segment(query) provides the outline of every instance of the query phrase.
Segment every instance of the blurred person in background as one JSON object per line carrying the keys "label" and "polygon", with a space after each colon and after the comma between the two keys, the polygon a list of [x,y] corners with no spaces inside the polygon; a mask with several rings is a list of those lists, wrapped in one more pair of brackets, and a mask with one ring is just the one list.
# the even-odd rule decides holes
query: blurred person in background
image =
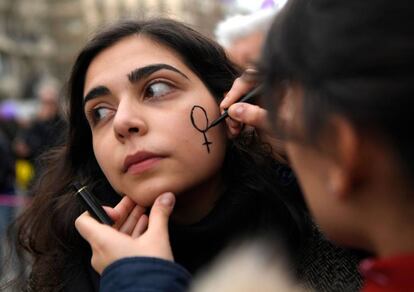
{"label": "blurred person in background", "polygon": [[18,181],[21,182],[23,189],[28,189],[34,177],[37,177],[42,170],[39,160],[40,155],[49,149],[57,145],[61,142],[65,127],[60,111],[58,84],[52,80],[47,80],[40,83],[37,92],[37,97],[39,104],[39,108],[35,119],[25,127],[21,129],[14,142],[14,150],[18,159],[17,166]]}
{"label": "blurred person in background", "polygon": [[3,134],[5,134],[9,141],[14,141],[15,138],[19,128],[19,124],[17,120],[18,104],[11,100],[4,100],[0,105],[0,126],[3,132]]}
{"label": "blurred person in background", "polygon": [[270,26],[273,18],[277,11],[277,8],[267,8],[245,15],[239,14],[226,19],[219,23],[215,31],[215,35],[218,42],[225,48],[226,52],[231,60],[242,69],[252,68],[257,61],[260,54],[263,41]]}

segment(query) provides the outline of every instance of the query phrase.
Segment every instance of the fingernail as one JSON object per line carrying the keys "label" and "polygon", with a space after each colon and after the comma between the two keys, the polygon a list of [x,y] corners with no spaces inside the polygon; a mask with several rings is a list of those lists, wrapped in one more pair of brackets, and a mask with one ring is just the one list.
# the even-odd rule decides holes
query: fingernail
{"label": "fingernail", "polygon": [[174,201],[174,197],[172,193],[166,193],[162,195],[160,199],[160,203],[166,207],[170,207],[173,203]]}

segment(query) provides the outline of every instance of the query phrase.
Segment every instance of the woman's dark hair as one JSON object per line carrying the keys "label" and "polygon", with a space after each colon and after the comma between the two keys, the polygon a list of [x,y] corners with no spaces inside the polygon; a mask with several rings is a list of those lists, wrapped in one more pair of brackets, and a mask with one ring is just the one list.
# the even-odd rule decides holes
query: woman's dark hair
{"label": "woman's dark hair", "polygon": [[[89,259],[89,247],[74,228],[74,221],[81,214],[81,209],[74,197],[74,192],[71,186],[74,180],[79,180],[84,184],[88,184],[104,204],[114,205],[120,198],[110,186],[99,167],[93,153],[91,132],[83,111],[83,93],[86,73],[91,62],[100,52],[130,35],[139,35],[147,37],[175,51],[186,65],[201,79],[218,102],[231,87],[234,80],[239,73],[227,58],[222,48],[214,42],[188,27],[176,21],[165,19],[155,19],[146,21],[128,21],[119,23],[102,31],[89,41],[79,54],[73,67],[68,85],[69,112],[68,117],[68,133],[66,145],[49,153],[46,170],[34,189],[34,198],[32,204],[17,221],[18,235],[18,245],[24,248],[33,258],[33,266],[29,284],[34,291],[59,290],[78,273],[78,266],[82,264],[82,259]],[[285,198],[269,182],[270,170],[273,166],[269,150],[253,138],[241,139],[230,143],[224,169],[228,172],[227,178],[246,192],[267,194],[280,204],[280,210],[274,210],[275,214],[280,214],[281,224],[285,224],[293,242],[299,242],[304,219],[299,207],[294,207],[290,202],[294,196]],[[259,166],[253,166],[255,160]]]}
{"label": "woman's dark hair", "polygon": [[414,177],[414,141],[411,128],[414,123],[414,116],[412,112],[414,105],[414,2],[403,0],[392,1],[380,0],[337,0],[290,0],[276,18],[270,30],[264,46],[260,68],[263,74],[268,107],[275,118],[279,104],[283,83],[299,84],[304,91],[303,110],[306,142],[312,142],[326,124],[328,116],[335,113],[343,115],[353,123],[358,130],[383,136],[394,148],[397,155],[409,176]]}

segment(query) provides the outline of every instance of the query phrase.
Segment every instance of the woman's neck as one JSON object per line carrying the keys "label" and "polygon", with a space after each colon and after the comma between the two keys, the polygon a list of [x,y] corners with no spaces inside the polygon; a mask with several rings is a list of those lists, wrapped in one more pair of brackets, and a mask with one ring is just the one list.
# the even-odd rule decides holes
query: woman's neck
{"label": "woman's neck", "polygon": [[391,218],[386,219],[394,222],[384,223],[383,227],[378,227],[378,231],[375,237],[375,248],[376,254],[380,257],[390,257],[408,254],[414,255],[414,226],[413,217],[407,218],[400,217],[395,219]]}
{"label": "woman's neck", "polygon": [[219,173],[208,180],[185,192],[181,193],[177,196],[177,201],[172,216],[172,221],[178,224],[187,225],[198,222],[210,213],[217,201],[223,193],[225,188],[221,172],[217,172]]}
{"label": "woman's neck", "polygon": [[[389,191],[387,196],[381,196],[380,191],[376,192],[376,196],[377,202],[371,202],[372,212],[364,212],[371,214],[366,219],[371,227],[367,226],[366,233],[370,238],[370,250],[374,252],[378,257],[391,257],[406,254],[414,254],[414,211],[412,199],[412,194],[400,191],[395,186],[395,192]],[[385,197],[389,198],[388,201],[380,199]],[[401,198],[407,198],[405,200]]]}
{"label": "woman's neck", "polygon": [[353,218],[353,225],[355,230],[359,228],[358,232],[360,237],[363,238],[363,247],[372,252],[378,257],[391,257],[406,254],[414,254],[414,188],[411,179],[406,173],[401,170],[400,162],[395,160],[393,154],[386,150],[382,151],[377,145],[373,145],[370,149],[373,153],[377,152],[376,157],[367,158],[366,173],[360,177],[365,177],[365,181],[360,181],[358,185],[358,192],[349,196],[348,207],[354,209],[350,217]]}

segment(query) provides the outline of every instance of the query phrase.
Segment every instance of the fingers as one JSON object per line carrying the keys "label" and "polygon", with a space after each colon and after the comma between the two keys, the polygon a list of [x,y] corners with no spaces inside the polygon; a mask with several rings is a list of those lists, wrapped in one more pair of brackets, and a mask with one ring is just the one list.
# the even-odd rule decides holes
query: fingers
{"label": "fingers", "polygon": [[115,211],[119,214],[119,218],[116,222],[114,226],[114,228],[119,229],[124,223],[128,216],[136,205],[129,197],[125,196],[121,199],[121,200],[114,208]]}
{"label": "fingers", "polygon": [[259,73],[256,69],[252,68],[247,68],[240,77],[246,82],[255,83],[257,83],[259,75]]}
{"label": "fingers", "polygon": [[90,216],[88,212],[85,212],[79,216],[75,221],[75,226],[78,231],[85,240],[91,243],[92,242],[99,242],[104,241],[104,236],[110,227],[102,224]]}
{"label": "fingers", "polygon": [[225,120],[226,126],[226,128],[228,136],[230,139],[234,138],[239,135],[242,130],[243,130],[243,124],[232,119],[232,118],[228,118]]}
{"label": "fingers", "polygon": [[[284,144],[282,140],[273,137],[269,121],[268,120],[268,112],[259,106],[246,103],[238,103],[232,105],[228,110],[229,116],[234,120],[238,122],[255,128],[258,132],[262,140],[263,141],[269,143],[272,147],[273,155],[275,159],[282,163],[287,164],[286,154]],[[238,135],[240,131],[236,127],[233,130],[233,136]]]}
{"label": "fingers", "polygon": [[138,205],[136,205],[126,219],[122,225],[120,226],[119,231],[126,234],[131,234],[139,221],[142,215],[144,214],[145,210],[144,208]]}
{"label": "fingers", "polygon": [[222,101],[220,105],[220,107],[222,111],[229,108],[231,105],[238,101],[241,97],[247,93],[255,86],[255,82],[252,82],[246,81],[246,78],[240,77],[234,81],[233,85],[230,90]]}
{"label": "fingers", "polygon": [[145,232],[148,226],[148,216],[144,214],[144,215],[141,216],[133,230],[131,236],[133,238],[137,238]]}
{"label": "fingers", "polygon": [[145,239],[147,242],[147,254],[154,257],[159,257],[164,259],[173,261],[174,257],[173,256],[169,239],[168,226],[168,222],[174,206],[175,202],[175,196],[171,193],[165,193],[157,198],[151,210],[148,222],[148,227],[145,233],[136,240],[141,240]]}
{"label": "fingers", "polygon": [[151,210],[149,218],[148,232],[153,233],[158,233],[161,237],[166,234],[168,237],[168,221],[173,209],[175,202],[175,196],[171,193],[165,193],[157,198]]}
{"label": "fingers", "polygon": [[157,257],[168,260],[174,260],[169,241],[168,230],[168,221],[173,209],[175,202],[175,196],[171,193],[166,193],[157,198],[151,210],[150,218],[143,213],[143,208],[137,206],[131,209],[130,204],[127,199],[123,200],[116,207],[121,212],[129,214],[122,225],[120,232],[115,229],[100,223],[91,217],[87,211],[76,219],[75,226],[83,238],[88,241],[92,249],[92,254],[91,263],[95,270],[100,274],[109,265],[118,259],[133,256],[146,256]]}
{"label": "fingers", "polygon": [[228,110],[229,116],[233,119],[237,121],[264,131],[269,132],[269,125],[267,117],[267,111],[257,105],[253,105],[245,103],[239,103],[231,105]]}
{"label": "fingers", "polygon": [[[241,76],[235,80],[230,90],[222,101],[220,105],[221,111],[228,109],[232,105],[238,101],[241,97],[249,92],[256,84],[258,72],[253,69],[247,69]],[[236,137],[241,131],[243,129],[243,125],[238,121],[231,118],[227,118],[226,121],[227,129],[229,137],[232,138]]]}
{"label": "fingers", "polygon": [[78,217],[75,221],[75,227],[84,239],[90,244],[92,251],[91,265],[100,275],[104,269],[113,262],[118,259],[128,256],[132,253],[130,247],[127,247],[129,242],[133,242],[131,238],[106,225],[100,223],[90,216],[88,212],[85,212]]}
{"label": "fingers", "polygon": [[119,212],[118,212],[111,207],[107,206],[101,206],[103,207],[105,211],[111,219],[115,222],[119,220],[120,219],[120,215]]}

